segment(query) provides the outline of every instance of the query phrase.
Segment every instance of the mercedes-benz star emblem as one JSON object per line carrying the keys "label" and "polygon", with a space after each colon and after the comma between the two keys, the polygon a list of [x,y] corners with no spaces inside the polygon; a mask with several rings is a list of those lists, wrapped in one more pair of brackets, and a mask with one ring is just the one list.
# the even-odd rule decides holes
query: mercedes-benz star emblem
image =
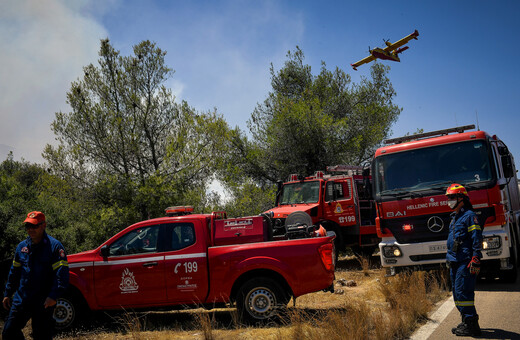
{"label": "mercedes-benz star emblem", "polygon": [[436,216],[432,216],[427,222],[428,229],[433,232],[436,233],[441,232],[444,226],[444,222],[443,221],[440,217]]}

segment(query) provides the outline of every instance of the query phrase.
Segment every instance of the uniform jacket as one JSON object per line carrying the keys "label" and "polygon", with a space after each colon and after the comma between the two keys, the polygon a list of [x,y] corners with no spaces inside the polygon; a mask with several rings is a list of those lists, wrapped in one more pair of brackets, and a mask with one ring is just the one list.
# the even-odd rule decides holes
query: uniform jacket
{"label": "uniform jacket", "polygon": [[13,300],[13,304],[18,305],[27,302],[32,302],[38,300],[44,300],[49,297],[55,300],[62,296],[68,285],[69,277],[69,272],[66,254],[63,246],[59,241],[44,233],[42,241],[37,244],[33,244],[30,237],[19,243],[16,249],[13,262],[10,270],[4,294],[4,297],[9,297],[14,294]]}
{"label": "uniform jacket", "polygon": [[447,242],[447,261],[454,262],[469,262],[473,256],[478,256],[479,260],[482,256],[481,252],[482,246],[482,230],[478,222],[477,216],[473,211],[463,208],[457,213],[453,213]]}

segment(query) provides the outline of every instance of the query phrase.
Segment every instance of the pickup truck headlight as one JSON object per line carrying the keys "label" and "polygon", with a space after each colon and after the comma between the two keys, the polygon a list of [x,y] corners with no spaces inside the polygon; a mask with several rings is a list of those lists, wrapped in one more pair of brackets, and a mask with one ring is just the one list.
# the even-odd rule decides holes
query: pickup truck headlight
{"label": "pickup truck headlight", "polygon": [[489,237],[485,237],[484,236],[482,246],[483,244],[483,250],[496,249],[501,247],[501,238],[498,236],[491,236]]}
{"label": "pickup truck headlight", "polygon": [[397,257],[401,257],[402,255],[402,253],[400,249],[397,245],[392,245],[390,246],[383,246],[383,253],[384,257],[389,258]]}

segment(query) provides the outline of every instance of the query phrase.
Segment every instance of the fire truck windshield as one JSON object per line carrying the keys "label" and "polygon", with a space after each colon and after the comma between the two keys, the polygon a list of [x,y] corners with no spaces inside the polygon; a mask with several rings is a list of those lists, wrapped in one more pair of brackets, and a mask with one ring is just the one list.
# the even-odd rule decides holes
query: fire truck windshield
{"label": "fire truck windshield", "polygon": [[319,193],[320,181],[310,181],[306,182],[291,183],[284,184],[282,191],[281,197],[280,204],[284,205],[306,203],[317,203],[319,200]]}
{"label": "fire truck windshield", "polygon": [[440,191],[445,190],[450,183],[459,183],[464,185],[473,184],[484,184],[494,179],[493,172],[492,159],[487,142],[482,140],[463,142],[410,150],[383,155],[376,158],[373,170],[377,196],[400,196],[414,191],[435,190]]}

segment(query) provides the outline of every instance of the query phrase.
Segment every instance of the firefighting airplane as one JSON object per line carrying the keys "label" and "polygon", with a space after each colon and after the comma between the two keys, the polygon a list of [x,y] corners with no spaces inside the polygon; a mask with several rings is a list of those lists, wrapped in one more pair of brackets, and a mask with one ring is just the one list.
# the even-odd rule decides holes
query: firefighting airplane
{"label": "firefighting airplane", "polygon": [[400,47],[406,44],[412,39],[418,40],[419,33],[416,29],[413,33],[401,39],[394,43],[390,43],[386,40],[385,43],[388,47],[382,48],[377,47],[373,49],[369,49],[369,52],[371,55],[351,65],[355,71],[357,67],[362,65],[373,61],[377,59],[388,60],[400,62],[400,58],[398,56],[399,53],[401,53],[409,48],[408,46],[401,48]]}

